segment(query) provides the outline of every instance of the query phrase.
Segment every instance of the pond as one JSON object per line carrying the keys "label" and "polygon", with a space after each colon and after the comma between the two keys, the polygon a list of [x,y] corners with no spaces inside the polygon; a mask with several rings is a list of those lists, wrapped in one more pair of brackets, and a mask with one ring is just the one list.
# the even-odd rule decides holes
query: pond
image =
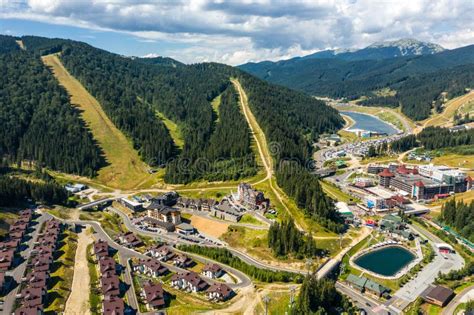
{"label": "pond", "polygon": [[383,276],[393,276],[415,259],[415,255],[408,250],[400,246],[389,246],[374,250],[364,254],[354,260],[355,264],[367,270]]}
{"label": "pond", "polygon": [[356,123],[348,129],[349,131],[356,129],[374,132],[381,133],[385,133],[388,135],[397,134],[399,131],[389,124],[378,118],[374,116],[366,114],[354,112],[346,111],[341,111],[340,113],[350,117]]}

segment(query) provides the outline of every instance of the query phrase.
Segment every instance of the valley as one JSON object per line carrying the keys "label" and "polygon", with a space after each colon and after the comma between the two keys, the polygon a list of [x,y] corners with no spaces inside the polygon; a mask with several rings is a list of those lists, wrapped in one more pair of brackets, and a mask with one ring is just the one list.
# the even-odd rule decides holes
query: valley
{"label": "valley", "polygon": [[[7,127],[0,145],[3,160],[0,169],[0,227],[9,234],[1,239],[0,261],[9,263],[0,271],[17,285],[6,288],[0,300],[8,314],[31,308],[29,290],[40,288],[40,303],[34,306],[46,312],[72,314],[79,308],[81,313],[148,314],[161,311],[171,314],[219,313],[240,314],[280,313],[307,314],[309,299],[325,306],[322,311],[373,314],[405,314],[410,308],[426,307],[432,283],[454,292],[472,284],[472,201],[474,164],[472,128],[458,117],[459,126],[453,129],[455,114],[471,112],[472,92],[465,94],[453,89],[447,102],[430,101],[431,116],[421,121],[428,99],[408,96],[406,82],[451,69],[445,62],[448,51],[425,42],[426,50],[405,48],[402,55],[388,45],[373,45],[356,53],[314,55],[289,62],[370,68],[352,82],[322,86],[327,91],[335,86],[342,92],[322,93],[334,98],[318,98],[267,82],[234,67],[216,63],[183,64],[170,58],[129,58],[76,41],[28,36],[22,37],[0,36],[5,51],[0,50],[0,65],[11,75],[15,66],[25,68],[36,85],[29,89],[18,87],[30,78],[17,72],[13,83],[3,78],[6,93],[1,95],[0,122]],[[377,256],[377,252],[397,253],[391,273],[360,262],[359,258]],[[411,67],[420,60],[434,60],[436,71],[428,72]],[[406,100],[417,101],[423,113],[414,115],[413,108],[403,106]],[[351,95],[356,80],[364,81],[363,95]],[[70,132],[57,131],[53,122],[76,127]],[[366,76],[378,72],[383,89]],[[41,272],[44,282],[38,283],[29,273]],[[410,77],[393,85],[401,70]],[[398,107],[384,102],[400,96]],[[38,132],[35,124],[48,126],[47,132]],[[396,75],[390,76],[384,69],[389,66]],[[53,148],[63,149],[56,155]]]}

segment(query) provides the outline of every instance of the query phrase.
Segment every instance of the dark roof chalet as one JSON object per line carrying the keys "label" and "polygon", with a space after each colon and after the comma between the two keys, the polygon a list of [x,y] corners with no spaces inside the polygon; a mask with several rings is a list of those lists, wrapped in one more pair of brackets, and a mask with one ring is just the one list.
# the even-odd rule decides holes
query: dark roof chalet
{"label": "dark roof chalet", "polygon": [[125,308],[123,300],[121,298],[112,296],[107,296],[103,301],[103,315],[120,315],[124,314]]}
{"label": "dark roof chalet", "polygon": [[217,264],[213,263],[209,263],[204,266],[203,271],[215,273],[219,272],[223,269]]}
{"label": "dark roof chalet", "polygon": [[161,284],[156,284],[151,282],[147,282],[144,286],[143,288],[145,293],[146,300],[148,304],[155,308],[163,307],[165,305],[164,292],[163,288],[162,288]]}
{"label": "dark roof chalet", "polygon": [[233,290],[227,285],[223,283],[213,283],[207,290],[208,293],[216,293],[220,295],[224,298],[226,298],[230,296],[233,292]]}

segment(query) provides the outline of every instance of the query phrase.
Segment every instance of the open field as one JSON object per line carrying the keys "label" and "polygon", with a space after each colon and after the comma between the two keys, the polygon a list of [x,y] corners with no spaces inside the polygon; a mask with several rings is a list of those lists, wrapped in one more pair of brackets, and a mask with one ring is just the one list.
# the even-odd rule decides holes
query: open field
{"label": "open field", "polygon": [[164,123],[170,134],[175,144],[178,148],[182,148],[184,145],[184,140],[179,127],[177,124],[165,117],[163,113],[156,111],[157,115],[160,119]]}
{"label": "open field", "polygon": [[231,225],[227,233],[223,234],[221,238],[225,241],[232,247],[242,251],[260,261],[270,265],[289,267],[295,269],[303,269],[305,266],[305,260],[298,260],[287,257],[281,259],[275,258],[271,250],[268,246],[267,230],[256,230],[238,226],[233,226]]}
{"label": "open field", "polygon": [[147,167],[142,161],[130,142],[121,131],[119,131],[107,116],[98,102],[82,85],[79,81],[69,74],[62,64],[57,55],[50,55],[42,57],[43,61],[47,66],[51,67],[55,76],[61,85],[66,89],[70,96],[72,104],[78,107],[82,111],[81,116],[92,133],[94,138],[103,150],[106,160],[109,164],[98,172],[97,180],[111,187],[123,188],[128,189],[136,187],[142,182],[150,177],[147,171]]}
{"label": "open field", "polygon": [[192,225],[197,229],[207,235],[212,236],[218,238],[228,231],[227,230],[229,225],[230,224],[222,222],[219,222],[202,217],[198,216],[191,216],[190,219]]}
{"label": "open field", "polygon": [[474,170],[474,155],[465,155],[451,154],[447,154],[439,157],[434,158],[432,161],[433,164],[440,165],[444,165],[454,167],[467,168],[473,170]]}
{"label": "open field", "polygon": [[474,91],[471,92],[461,96],[455,98],[448,101],[445,105],[445,107],[442,113],[434,115],[434,116],[422,122],[423,127],[434,126],[451,126],[453,117],[460,107],[467,103],[474,101]]}

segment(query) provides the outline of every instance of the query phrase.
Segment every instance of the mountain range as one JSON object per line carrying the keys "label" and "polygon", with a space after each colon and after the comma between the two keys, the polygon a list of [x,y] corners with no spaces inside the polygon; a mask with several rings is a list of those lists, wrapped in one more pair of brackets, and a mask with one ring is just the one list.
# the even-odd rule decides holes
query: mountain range
{"label": "mountain range", "polygon": [[337,98],[356,99],[364,97],[362,105],[401,106],[403,113],[416,120],[426,119],[435,107],[438,111],[446,94],[449,98],[465,93],[467,89],[474,88],[474,45],[448,50],[434,44],[405,39],[399,41],[374,44],[362,49],[348,52],[324,51],[312,55],[274,62],[247,63],[238,67],[243,70],[267,81],[305,92],[311,95]]}

